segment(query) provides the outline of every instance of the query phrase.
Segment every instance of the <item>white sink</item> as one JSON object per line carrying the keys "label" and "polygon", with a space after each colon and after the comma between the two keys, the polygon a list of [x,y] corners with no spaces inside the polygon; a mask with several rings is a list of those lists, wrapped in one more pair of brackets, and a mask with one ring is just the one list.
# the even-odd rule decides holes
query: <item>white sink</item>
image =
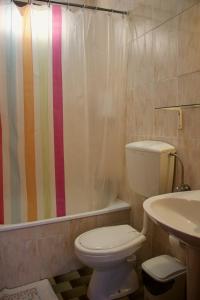
{"label": "white sink", "polygon": [[200,189],[195,191],[181,192],[177,193],[173,193],[152,197],[146,200],[143,205],[146,212],[153,221],[157,223],[167,231],[172,234],[176,236],[184,242],[192,246],[200,247]]}
{"label": "white sink", "polygon": [[200,300],[200,286],[199,282],[200,274],[200,190],[195,191],[181,192],[177,193],[173,193],[152,197],[146,200],[143,205],[145,211],[154,222],[164,228],[167,232],[172,234],[180,239],[184,242],[186,246],[187,266],[187,300]]}

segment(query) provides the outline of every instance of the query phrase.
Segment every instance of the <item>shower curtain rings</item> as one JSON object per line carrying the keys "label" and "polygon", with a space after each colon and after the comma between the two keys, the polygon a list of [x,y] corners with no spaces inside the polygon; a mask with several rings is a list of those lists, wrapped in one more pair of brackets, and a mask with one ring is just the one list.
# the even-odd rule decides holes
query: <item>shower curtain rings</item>
{"label": "shower curtain rings", "polygon": [[48,7],[50,7],[50,3],[51,5],[50,1],[51,0],[48,0]]}
{"label": "shower curtain rings", "polygon": [[69,0],[67,0],[67,4],[66,9],[69,10]]}
{"label": "shower curtain rings", "polygon": [[113,9],[110,9],[108,13],[109,16],[112,16],[113,13]]}

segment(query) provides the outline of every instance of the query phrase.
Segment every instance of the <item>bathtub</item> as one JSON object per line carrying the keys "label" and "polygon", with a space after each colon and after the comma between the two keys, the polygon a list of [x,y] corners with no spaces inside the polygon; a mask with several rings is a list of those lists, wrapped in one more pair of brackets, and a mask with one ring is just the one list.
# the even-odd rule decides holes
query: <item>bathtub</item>
{"label": "bathtub", "polygon": [[76,219],[79,219],[91,217],[109,213],[121,211],[128,210],[130,209],[130,205],[126,202],[119,199],[117,199],[117,200],[106,207],[102,209],[93,211],[76,214],[74,214],[66,216],[53,218],[43,220],[14,224],[10,224],[0,225],[0,232],[14,230],[24,228],[28,228],[42,225],[58,223],[62,222],[69,221]]}
{"label": "bathtub", "polygon": [[130,205],[124,201],[118,199],[107,207],[100,210],[77,214],[56,218],[25,223],[6,225],[0,225],[0,289],[7,287],[10,288],[36,281],[45,278],[50,278],[54,276],[63,274],[81,267],[81,263],[76,259],[74,252],[74,239],[80,234],[86,231],[97,227],[113,225],[126,224],[130,224]]}

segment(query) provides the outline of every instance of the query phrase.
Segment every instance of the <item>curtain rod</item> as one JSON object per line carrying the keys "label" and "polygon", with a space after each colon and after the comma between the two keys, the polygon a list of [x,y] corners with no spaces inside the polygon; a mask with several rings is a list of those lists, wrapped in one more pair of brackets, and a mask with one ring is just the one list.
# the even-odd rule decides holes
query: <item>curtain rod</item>
{"label": "curtain rod", "polygon": [[[74,7],[76,7],[88,9],[102,11],[106,12],[115,13],[126,15],[129,13],[126,11],[117,10],[113,9],[109,9],[101,7],[96,7],[89,5],[72,3],[68,2],[57,1],[51,0],[32,0],[29,2],[32,2],[33,4],[37,4],[38,1],[39,2],[43,2],[51,4],[56,4],[69,6]],[[23,0],[15,0],[13,1],[17,4],[21,4],[23,3],[25,4],[29,4]],[[37,3],[33,3],[35,2],[36,2]]]}

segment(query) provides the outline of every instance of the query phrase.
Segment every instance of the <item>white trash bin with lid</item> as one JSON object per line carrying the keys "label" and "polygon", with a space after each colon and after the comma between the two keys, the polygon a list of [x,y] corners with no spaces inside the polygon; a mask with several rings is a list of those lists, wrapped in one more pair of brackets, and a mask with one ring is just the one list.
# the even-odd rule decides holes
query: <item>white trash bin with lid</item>
{"label": "white trash bin with lid", "polygon": [[167,255],[160,255],[162,256],[155,257],[146,261],[142,265],[142,274],[144,285],[144,300],[186,300],[186,267],[178,260],[174,257]]}

